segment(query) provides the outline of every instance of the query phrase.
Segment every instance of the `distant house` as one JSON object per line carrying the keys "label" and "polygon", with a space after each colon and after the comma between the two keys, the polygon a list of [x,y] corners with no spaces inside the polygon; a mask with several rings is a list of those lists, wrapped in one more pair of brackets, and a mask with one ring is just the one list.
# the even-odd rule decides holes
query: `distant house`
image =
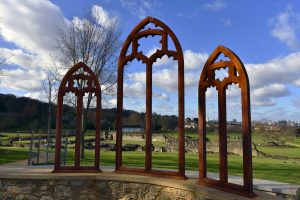
{"label": "distant house", "polygon": [[187,129],[196,129],[198,126],[198,118],[194,118],[193,121],[191,118],[187,118],[185,121],[185,123],[184,127]]}
{"label": "distant house", "polygon": [[184,127],[188,129],[193,129],[197,128],[198,124],[197,124],[193,122],[192,122],[188,124],[187,125],[186,123]]}
{"label": "distant house", "polygon": [[141,133],[145,131],[144,125],[138,124],[124,124],[122,127],[122,133]]}

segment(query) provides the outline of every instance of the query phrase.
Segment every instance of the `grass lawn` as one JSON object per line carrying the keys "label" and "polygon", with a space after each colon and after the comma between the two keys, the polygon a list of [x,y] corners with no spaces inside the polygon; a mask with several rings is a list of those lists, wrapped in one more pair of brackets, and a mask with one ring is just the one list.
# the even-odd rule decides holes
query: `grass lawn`
{"label": "grass lawn", "polygon": [[0,164],[2,164],[19,161],[22,160],[26,160],[28,157],[28,150],[27,148],[11,147],[0,147]]}
{"label": "grass lawn", "polygon": [[[253,174],[254,178],[264,179],[290,183],[300,184],[300,161],[297,162],[289,160],[280,160],[268,158],[259,158],[253,157]],[[153,168],[167,169],[172,169],[176,170],[178,165],[177,153],[157,152],[153,152]],[[138,167],[144,167],[145,157],[145,152],[123,152],[123,166]],[[230,155],[228,159],[229,161],[229,175],[235,175],[242,176],[242,158],[238,156],[234,156]],[[186,153],[186,170],[191,170],[198,171],[198,153]],[[101,151],[101,165],[115,165],[115,152],[105,151]],[[210,154],[207,158],[208,172],[213,172],[218,173],[218,155],[214,154]],[[86,158],[80,162],[84,165],[93,165],[93,151],[89,150],[86,150]],[[68,156],[68,164],[73,165],[74,152],[69,151]]]}
{"label": "grass lawn", "polygon": [[285,156],[289,158],[300,158],[300,148],[282,147],[267,147],[257,146],[257,148],[258,150],[270,155],[274,156],[275,155],[281,156]]}
{"label": "grass lawn", "polygon": [[300,137],[298,137],[291,140],[289,140],[285,143],[289,144],[294,145],[298,147],[300,147]]}
{"label": "grass lawn", "polygon": [[8,140],[13,137],[19,137],[17,136],[24,137],[29,137],[33,134],[29,133],[9,133],[1,132],[0,135],[1,135],[0,139],[3,140]]}
{"label": "grass lawn", "polygon": [[[267,158],[261,158],[253,157],[253,172],[254,178],[273,180],[284,182],[300,184],[300,161],[288,160],[282,160]],[[281,148],[257,146],[260,151],[272,155],[286,156],[290,158],[300,157],[300,138],[295,138],[287,141],[287,143],[295,146],[295,148],[287,148],[281,147]],[[159,168],[163,169],[167,168],[176,170],[178,165],[178,153],[157,152],[153,152],[152,157],[153,168]],[[19,160],[26,160],[28,156],[28,148],[14,147],[0,147],[0,164],[18,161]],[[130,166],[143,167],[145,163],[145,152],[127,152],[123,151],[123,166]],[[230,155],[228,159],[229,167],[229,174],[234,175],[242,175],[242,157]],[[186,153],[186,170],[198,170],[198,153]],[[101,165],[115,165],[115,152],[105,151],[101,151]],[[219,159],[217,154],[209,154],[207,158],[208,172],[218,172],[218,163]],[[94,159],[93,155],[94,151],[86,149],[86,157],[81,163],[85,165],[92,165]],[[266,144],[267,140],[261,136],[253,133],[253,141],[258,144]],[[74,153],[74,149],[70,149],[68,152],[68,164],[73,165]],[[214,132],[208,132],[207,137],[212,141],[218,140],[218,134]],[[136,144],[145,145],[145,141],[123,141],[123,144]],[[8,142],[9,137],[15,137],[18,135],[5,134],[0,140]],[[198,137],[198,133],[186,132],[186,135],[194,138]],[[156,146],[164,146],[164,142],[152,142]],[[29,143],[31,141],[21,141],[19,142],[14,142],[14,144]],[[178,133],[168,133],[169,136],[177,137]],[[241,134],[233,133],[229,133],[230,136],[237,136]],[[92,138],[91,133],[86,135],[86,139]],[[75,140],[75,136],[71,136],[68,140]],[[103,141],[101,142],[114,143],[116,141]],[[49,151],[54,152],[54,148]],[[73,145],[69,145],[70,148]],[[62,148],[62,154],[64,151]]]}

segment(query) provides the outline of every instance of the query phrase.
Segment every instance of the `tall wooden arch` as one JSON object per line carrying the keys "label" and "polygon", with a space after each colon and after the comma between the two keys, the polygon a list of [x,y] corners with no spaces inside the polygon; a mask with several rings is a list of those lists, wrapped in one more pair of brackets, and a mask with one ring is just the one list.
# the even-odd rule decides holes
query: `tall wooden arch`
{"label": "tall wooden arch", "polygon": [[[116,172],[129,172],[147,175],[154,175],[165,176],[184,179],[185,177],[184,132],[184,61],[181,46],[177,38],[171,29],[162,22],[155,18],[147,17],[138,24],[131,32],[124,43],[119,57],[118,66],[117,110],[117,125],[116,132],[117,130],[116,145]],[[152,122],[152,66],[156,59],[163,57],[165,55],[178,61],[178,134],[178,149],[179,165],[178,172],[173,172],[153,170],[152,165]],[[146,144],[145,169],[128,168],[122,167],[122,121],[123,99],[123,90],[124,66],[130,61],[135,59],[140,60],[146,64]],[[154,36],[157,35],[161,36],[161,49],[159,49],[154,53],[148,57],[141,52],[138,52],[138,47],[139,45],[138,40],[148,36]],[[168,35],[175,45],[176,51],[170,50],[168,48]],[[160,27],[160,29],[144,29],[146,25],[151,23],[156,27]],[[127,54],[131,44],[131,52],[128,56]]]}
{"label": "tall wooden arch", "polygon": [[[201,74],[198,91],[198,106],[199,128],[199,184],[214,187],[232,192],[239,193],[248,196],[253,196],[252,167],[251,133],[250,97],[248,76],[244,65],[235,53],[223,46],[218,46],[210,56],[206,62]],[[226,90],[228,85],[237,83],[241,90],[242,118],[243,155],[243,176],[244,184],[243,186],[235,184],[229,183],[228,182],[227,151],[227,130],[226,107]],[[206,100],[205,95],[207,88],[212,86],[216,88],[218,92],[219,126],[219,157],[220,161],[219,166],[219,180],[211,179],[207,177],[206,164]],[[223,68],[228,68],[228,76],[221,81],[215,78],[215,70],[221,69]],[[221,54],[229,58],[230,61],[216,61]]]}
{"label": "tall wooden arch", "polygon": [[[100,131],[101,121],[100,117],[101,113],[101,90],[99,82],[96,76],[90,68],[82,62],[80,62],[73,66],[66,74],[62,80],[59,89],[58,93],[56,121],[56,136],[55,155],[55,159],[54,172],[100,172],[99,166],[100,150]],[[94,166],[80,166],[80,139],[82,126],[83,98],[86,93],[94,93],[96,97],[96,120],[95,143],[95,149]],[[63,98],[67,92],[75,93],[76,98],[77,102],[76,121],[76,132],[75,149],[75,153],[74,166],[61,166],[61,154],[62,122]],[[80,88],[77,84],[81,84]]]}

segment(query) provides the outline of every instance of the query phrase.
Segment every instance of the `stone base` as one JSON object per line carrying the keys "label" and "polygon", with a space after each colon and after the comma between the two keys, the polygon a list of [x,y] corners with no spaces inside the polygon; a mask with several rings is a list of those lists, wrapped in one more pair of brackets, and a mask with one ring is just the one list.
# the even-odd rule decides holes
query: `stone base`
{"label": "stone base", "polygon": [[[206,200],[221,199],[232,200],[237,199],[242,200],[248,198],[206,187],[195,184],[197,179],[179,180],[131,175],[125,175],[112,172],[105,172],[94,174],[77,174],[73,173],[63,174],[54,174],[44,170],[43,172],[8,174],[0,173],[0,199],[19,199],[41,200],[64,199],[99,199],[103,200],[120,199],[130,199],[157,200],[155,199],[170,200],[178,199],[187,200]],[[274,196],[260,191],[254,191],[258,195],[254,199],[278,199]]]}

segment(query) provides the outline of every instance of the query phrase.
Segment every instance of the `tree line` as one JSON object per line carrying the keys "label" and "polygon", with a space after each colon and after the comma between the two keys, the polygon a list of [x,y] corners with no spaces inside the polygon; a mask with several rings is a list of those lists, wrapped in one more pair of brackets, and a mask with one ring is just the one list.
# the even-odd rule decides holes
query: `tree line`
{"label": "tree line", "polygon": [[[0,94],[0,131],[30,131],[34,130],[47,129],[48,117],[48,108],[49,104],[38,100],[32,99],[28,97],[17,97],[11,94]],[[174,115],[162,115],[153,113],[152,117],[153,131],[157,132],[164,131],[172,131],[176,130],[178,122],[178,117]],[[109,109],[101,109],[101,130],[114,130],[116,122],[116,108]],[[62,125],[63,129],[74,130],[76,126],[76,110],[73,106],[63,105],[63,114]],[[130,110],[123,110],[123,124],[130,125],[137,125],[144,126],[146,114]],[[91,109],[87,111],[86,122],[84,126],[84,130],[95,130],[96,118],[95,109]],[[51,129],[55,129],[56,123],[56,104],[50,104],[51,107],[54,112],[51,113]]]}

